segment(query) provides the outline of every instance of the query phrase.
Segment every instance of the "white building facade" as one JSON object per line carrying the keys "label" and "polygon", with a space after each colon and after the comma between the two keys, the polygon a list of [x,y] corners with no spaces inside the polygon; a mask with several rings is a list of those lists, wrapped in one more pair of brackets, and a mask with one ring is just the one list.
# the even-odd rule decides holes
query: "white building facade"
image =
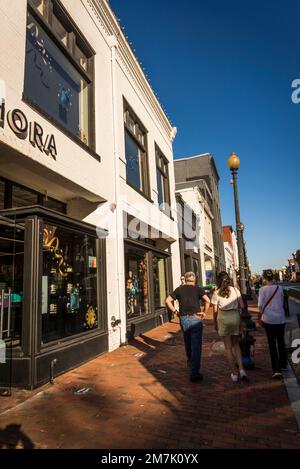
{"label": "white building facade", "polygon": [[5,325],[0,339],[13,348],[13,381],[16,386],[35,387],[47,381],[50,369],[59,374],[95,356],[120,346],[130,337],[161,324],[166,316],[164,300],[180,277],[180,261],[176,210],[168,209],[169,204],[175,208],[175,191],[172,144],[177,132],[167,118],[107,1],[85,0],[19,0],[13,5],[7,0],[0,3],[1,42],[0,87],[0,180],[1,251],[3,261],[0,278],[1,301]]}
{"label": "white building facade", "polygon": [[[176,193],[180,195],[185,203],[196,215],[196,228],[194,234],[195,235],[194,239],[186,242],[186,251],[190,251],[190,256],[192,252],[192,257],[199,260],[197,269],[197,263],[191,263],[191,270],[194,270],[198,276],[200,285],[206,285],[215,281],[214,249],[212,225],[213,215],[208,202],[209,190],[204,180],[202,184],[192,187],[177,190]],[[206,193],[206,197],[204,194],[203,187],[205,187]],[[188,252],[186,252],[185,256],[188,256]],[[185,212],[185,216],[189,212]]]}
{"label": "white building facade", "polygon": [[224,246],[226,266],[226,270],[233,280],[235,285],[237,283],[237,274],[239,269],[238,250],[236,233],[231,226],[224,226],[223,229]]}

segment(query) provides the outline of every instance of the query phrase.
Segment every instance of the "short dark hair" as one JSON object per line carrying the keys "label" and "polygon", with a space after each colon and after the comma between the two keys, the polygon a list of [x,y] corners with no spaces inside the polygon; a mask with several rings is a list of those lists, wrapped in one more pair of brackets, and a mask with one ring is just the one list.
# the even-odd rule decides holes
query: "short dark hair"
{"label": "short dark hair", "polygon": [[263,272],[263,278],[269,281],[275,280],[274,279],[274,275],[272,270],[270,269],[268,269]]}

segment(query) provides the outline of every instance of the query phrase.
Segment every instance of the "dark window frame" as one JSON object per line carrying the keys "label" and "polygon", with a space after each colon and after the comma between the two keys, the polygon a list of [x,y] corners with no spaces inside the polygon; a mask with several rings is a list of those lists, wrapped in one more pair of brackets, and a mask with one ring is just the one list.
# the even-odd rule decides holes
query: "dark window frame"
{"label": "dark window frame", "polygon": [[[169,168],[169,164],[170,164],[168,160],[155,142],[155,148],[156,168],[156,172],[159,172],[162,178],[163,184],[163,204],[167,204],[171,207],[171,196],[170,187]],[[162,208],[160,202],[159,204],[161,210],[172,218],[171,210],[165,210],[163,206]]]}
{"label": "dark window frame", "polygon": [[[124,133],[124,139],[127,132],[137,146],[140,151],[144,154],[144,162],[145,170],[140,171],[140,176],[142,187],[142,189],[137,187],[126,179],[127,184],[150,201],[152,202],[150,195],[150,187],[149,164],[148,139],[148,132],[146,128],[140,119],[129,104],[123,96],[123,111]],[[128,113],[135,123],[141,131],[144,139],[144,143],[139,140],[137,136],[130,127],[127,122],[126,115]],[[125,161],[126,159],[126,150],[125,152]]]}
{"label": "dark window frame", "polygon": [[76,228],[70,225],[66,221],[60,222],[55,221],[50,217],[44,216],[39,218],[40,227],[39,248],[39,269],[41,274],[39,280],[39,307],[42,312],[42,289],[41,280],[43,273],[43,229],[45,225],[50,224],[56,225],[59,229],[63,230],[65,229],[75,234],[84,236],[86,235],[95,240],[96,254],[97,263],[96,282],[97,321],[98,325],[94,329],[78,332],[71,335],[63,336],[59,338],[50,339],[49,341],[43,341],[42,320],[42,315],[40,312],[38,319],[38,343],[39,351],[47,349],[61,343],[65,343],[69,341],[75,340],[79,337],[83,338],[87,335],[93,334],[94,335],[98,335],[105,332],[107,327],[106,318],[103,317],[106,310],[103,306],[103,284],[100,285],[100,280],[103,274],[104,270],[103,271],[104,266],[102,257],[100,255],[100,241],[97,237],[97,233],[93,233],[88,229],[83,229],[80,227]]}
{"label": "dark window frame", "polygon": [[[80,138],[71,132],[62,124],[46,112],[40,105],[30,98],[27,97],[23,90],[23,101],[32,107],[74,141],[82,147],[100,162],[100,158],[95,151],[96,142],[95,133],[95,73],[94,60],[95,52],[77,26],[63,5],[60,0],[45,0],[45,10],[42,16],[31,0],[27,0],[27,10],[43,28],[51,40],[60,50],[65,57],[74,67],[88,84],[90,86],[88,102],[88,144],[84,143]],[[52,23],[52,18],[54,14],[67,31],[67,46],[62,42],[57,33],[53,30]],[[87,71],[75,57],[75,44],[79,47],[87,57]]]}
{"label": "dark window frame", "polygon": [[[86,338],[93,339],[91,338],[107,335],[108,328],[107,315],[107,281],[106,258],[106,240],[97,238],[94,226],[82,221],[73,219],[65,215],[37,205],[37,206],[12,209],[2,212],[2,216],[11,217],[18,223],[26,223],[25,240],[24,283],[23,290],[27,292],[24,301],[21,348],[16,348],[16,353],[20,350],[26,355],[40,355],[73,344],[79,344]],[[96,329],[84,331],[78,334],[43,344],[41,339],[42,335],[42,319],[41,315],[42,303],[42,245],[43,231],[42,229],[45,218],[48,223],[58,224],[62,228],[70,229],[79,233],[86,234],[96,239],[98,268],[97,279],[98,319],[100,326]],[[31,294],[37,301],[32,302]],[[32,336],[37,339],[32,341]],[[36,262],[31,261],[34,258]],[[34,269],[31,268],[33,263]]]}
{"label": "dark window frame", "polygon": [[[44,202],[46,195],[35,190],[27,187],[19,183],[17,183],[0,176],[0,180],[5,183],[4,194],[4,209],[21,208],[19,207],[13,207],[12,204],[13,185],[21,189],[31,193],[37,195],[38,201],[38,205],[45,206]],[[58,213],[67,214],[67,204],[52,197],[46,197],[56,203],[61,205],[64,210],[57,212]]]}
{"label": "dark window frame", "polygon": [[[166,281],[166,285],[167,293],[171,292],[173,287],[172,282],[172,272],[171,253],[161,250],[142,241],[136,240],[132,240],[128,238],[124,240],[124,247],[126,253],[126,248],[135,247],[138,249],[144,250],[147,256],[147,262],[149,262],[148,269],[148,281],[150,313],[142,316],[129,319],[128,316],[126,319],[128,324],[142,322],[156,316],[163,311],[166,307],[155,308],[154,292],[153,283],[153,271],[152,260],[153,256],[164,257],[166,261],[165,268]],[[124,257],[124,261],[125,273],[126,271],[126,264],[125,253]]]}
{"label": "dark window frame", "polygon": [[167,254],[166,253],[162,254],[157,251],[153,250],[152,249],[150,253],[151,263],[151,281],[152,279],[151,287],[152,293],[151,291],[154,311],[156,312],[160,311],[165,308],[165,305],[160,306],[156,306],[155,302],[154,287],[154,276],[153,257],[164,260],[164,271],[166,292],[166,296],[167,298],[169,291],[170,293],[169,282],[169,273],[168,268],[169,270],[168,260],[171,256]]}

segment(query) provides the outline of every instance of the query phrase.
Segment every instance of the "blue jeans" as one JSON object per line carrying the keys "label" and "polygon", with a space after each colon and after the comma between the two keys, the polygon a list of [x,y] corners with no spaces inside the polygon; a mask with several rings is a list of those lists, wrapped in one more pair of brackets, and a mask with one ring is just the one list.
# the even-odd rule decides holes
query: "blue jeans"
{"label": "blue jeans", "polygon": [[183,331],[185,348],[187,357],[191,364],[191,376],[196,376],[200,372],[200,368],[202,348],[202,341],[203,325],[202,320],[193,316],[181,316],[180,320],[181,322],[181,326]]}

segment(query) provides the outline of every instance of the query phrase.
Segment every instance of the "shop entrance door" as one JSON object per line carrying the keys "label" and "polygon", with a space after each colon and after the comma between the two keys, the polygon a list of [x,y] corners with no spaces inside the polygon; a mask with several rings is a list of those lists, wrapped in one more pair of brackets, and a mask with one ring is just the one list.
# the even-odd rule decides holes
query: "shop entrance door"
{"label": "shop entrance door", "polygon": [[8,218],[0,214],[0,396],[9,396],[11,392],[14,352],[21,344],[22,316],[23,294],[23,275],[24,253],[24,227],[21,225],[17,225],[14,219]]}

